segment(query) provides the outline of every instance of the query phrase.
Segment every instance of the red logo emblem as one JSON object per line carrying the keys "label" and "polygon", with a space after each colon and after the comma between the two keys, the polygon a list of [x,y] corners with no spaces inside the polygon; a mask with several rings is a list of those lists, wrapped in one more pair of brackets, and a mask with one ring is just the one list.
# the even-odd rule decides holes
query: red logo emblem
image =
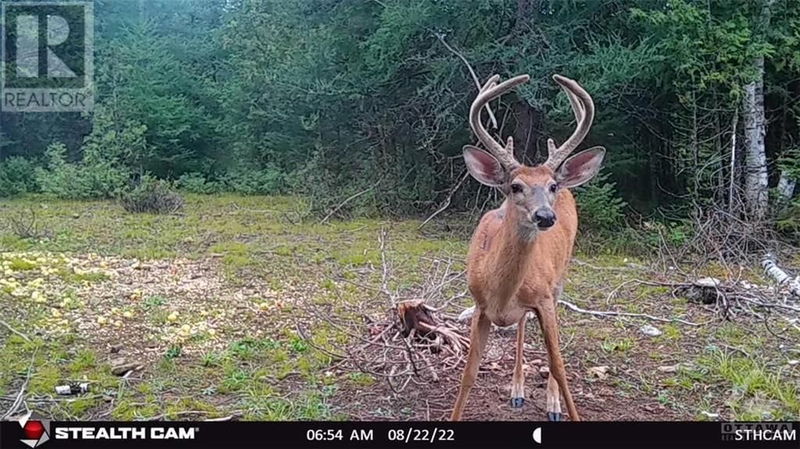
{"label": "red logo emblem", "polygon": [[26,439],[30,439],[37,440],[41,437],[45,430],[43,425],[41,421],[29,421],[24,425],[23,429]]}
{"label": "red logo emblem", "polygon": [[31,413],[29,412],[18,420],[23,432],[25,438],[19,441],[32,448],[36,448],[49,440],[50,423],[46,420],[30,420]]}

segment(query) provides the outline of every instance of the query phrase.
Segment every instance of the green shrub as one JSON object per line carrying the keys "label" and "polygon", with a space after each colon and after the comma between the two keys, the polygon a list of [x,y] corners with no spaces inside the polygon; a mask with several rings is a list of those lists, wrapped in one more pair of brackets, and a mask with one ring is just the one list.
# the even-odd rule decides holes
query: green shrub
{"label": "green shrub", "polygon": [[690,242],[693,235],[693,227],[691,221],[687,220],[683,221],[659,221],[645,222],[642,234],[643,238],[647,245],[654,248],[658,248],[664,245],[671,247],[680,247],[685,245]]}
{"label": "green shrub", "polygon": [[177,187],[190,193],[205,194],[212,194],[221,192],[225,190],[223,184],[217,181],[208,180],[202,173],[193,172],[182,175],[177,182]]}
{"label": "green shrub", "polygon": [[120,201],[124,209],[129,212],[136,213],[144,213],[167,214],[175,213],[181,210],[184,205],[184,200],[178,193],[173,190],[169,182],[162,180],[157,180],[149,176],[145,175],[138,186],[122,195]]}
{"label": "green shrub", "polygon": [[11,196],[23,193],[37,191],[37,186],[35,176],[35,165],[30,161],[22,157],[12,157],[0,163],[0,197]]}
{"label": "green shrub", "polygon": [[586,230],[597,231],[616,230],[622,222],[624,217],[623,211],[627,203],[619,197],[616,191],[615,183],[608,181],[608,173],[601,173],[590,183],[575,190],[575,195],[580,215],[580,226]]}
{"label": "green shrub", "polygon": [[71,199],[113,198],[118,196],[123,190],[129,178],[129,173],[126,169],[118,167],[113,161],[96,158],[89,163],[71,163],[66,160],[66,147],[60,143],[52,143],[46,150],[47,166],[44,168],[37,168],[35,178],[42,192],[53,195],[59,198]]}
{"label": "green shrub", "polygon": [[781,210],[777,217],[776,224],[777,229],[788,237],[795,241],[800,240],[800,197],[797,197],[788,205]]}
{"label": "green shrub", "polygon": [[231,191],[249,195],[264,195],[282,193],[285,189],[285,174],[275,167],[268,167],[261,169],[240,169],[232,171],[226,176],[225,181]]}

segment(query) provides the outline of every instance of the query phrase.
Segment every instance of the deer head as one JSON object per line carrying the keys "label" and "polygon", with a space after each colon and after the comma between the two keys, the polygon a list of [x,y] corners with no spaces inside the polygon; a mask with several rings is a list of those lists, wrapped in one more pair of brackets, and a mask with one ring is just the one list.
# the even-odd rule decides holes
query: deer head
{"label": "deer head", "polygon": [[594,177],[600,169],[605,153],[603,147],[595,147],[578,153],[568,158],[570,154],[581,142],[589,131],[594,115],[594,105],[590,96],[577,82],[559,75],[554,75],[554,79],[568,95],[577,123],[577,128],[563,144],[557,147],[552,139],[548,139],[548,160],[542,164],[534,167],[520,164],[514,156],[512,136],[504,146],[491,137],[481,122],[480,113],[489,102],[528,80],[529,75],[521,75],[497,84],[499,76],[494,74],[481,89],[470,109],[469,121],[471,128],[488,152],[467,144],[463,150],[465,162],[471,175],[482,184],[498,188],[506,195],[509,206],[514,208],[521,227],[533,231],[546,230],[553,226],[558,218],[553,206],[559,190],[579,186]]}

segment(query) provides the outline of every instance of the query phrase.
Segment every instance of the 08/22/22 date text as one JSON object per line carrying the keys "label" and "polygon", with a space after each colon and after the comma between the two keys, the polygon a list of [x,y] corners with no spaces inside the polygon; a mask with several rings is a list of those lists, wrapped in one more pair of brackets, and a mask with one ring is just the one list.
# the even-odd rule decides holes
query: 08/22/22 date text
{"label": "08/22/22 date text", "polygon": [[420,429],[412,427],[406,428],[390,429],[387,436],[389,441],[419,442],[421,441],[434,443],[433,442],[455,441],[454,429],[442,429],[438,428],[428,429],[424,428]]}

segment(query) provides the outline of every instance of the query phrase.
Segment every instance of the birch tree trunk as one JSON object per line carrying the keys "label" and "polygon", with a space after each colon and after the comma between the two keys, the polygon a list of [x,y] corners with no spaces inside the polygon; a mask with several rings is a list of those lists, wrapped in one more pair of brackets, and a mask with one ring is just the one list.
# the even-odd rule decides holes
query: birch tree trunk
{"label": "birch tree trunk", "polygon": [[729,200],[729,211],[732,215],[735,211],[736,199],[735,195],[737,182],[736,169],[737,139],[736,141],[739,112],[737,107],[734,111],[731,125],[730,154],[730,167]]}
{"label": "birch tree trunk", "polygon": [[781,172],[779,182],[777,187],[778,203],[782,206],[787,204],[791,201],[796,185],[796,181],[788,177],[786,172]]}
{"label": "birch tree trunk", "polygon": [[[761,220],[766,216],[768,209],[768,177],[765,144],[766,127],[764,105],[764,55],[759,55],[753,62],[756,75],[755,79],[746,85],[743,104],[745,163],[745,195],[746,213],[749,219],[755,221]],[[756,33],[761,40],[769,25],[771,9],[774,0],[763,0],[762,8]]]}

